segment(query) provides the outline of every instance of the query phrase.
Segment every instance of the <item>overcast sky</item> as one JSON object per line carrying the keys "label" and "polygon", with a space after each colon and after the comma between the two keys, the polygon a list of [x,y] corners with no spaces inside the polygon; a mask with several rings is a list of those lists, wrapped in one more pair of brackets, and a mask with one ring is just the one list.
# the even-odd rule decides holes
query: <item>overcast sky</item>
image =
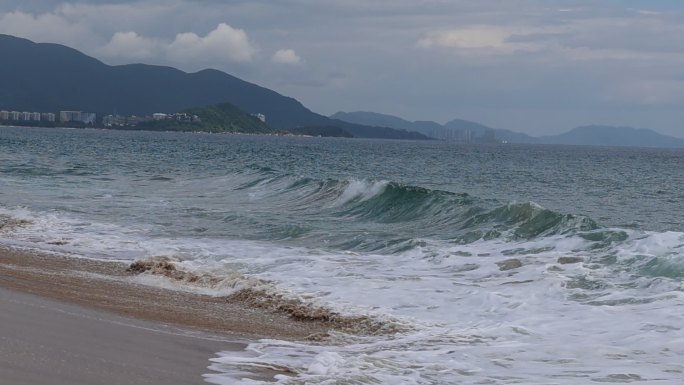
{"label": "overcast sky", "polygon": [[74,47],[109,64],[142,63],[172,65],[189,72],[212,67],[296,98],[314,111],[328,115],[338,111],[364,110],[392,114],[411,120],[433,120],[443,123],[456,117],[536,135],[559,133],[579,125],[592,124],[626,125],[653,128],[668,135],[684,136],[684,0],[610,0],[578,1],[542,0],[215,0],[96,0],[90,1],[0,0],[0,31],[40,42],[54,42]]}

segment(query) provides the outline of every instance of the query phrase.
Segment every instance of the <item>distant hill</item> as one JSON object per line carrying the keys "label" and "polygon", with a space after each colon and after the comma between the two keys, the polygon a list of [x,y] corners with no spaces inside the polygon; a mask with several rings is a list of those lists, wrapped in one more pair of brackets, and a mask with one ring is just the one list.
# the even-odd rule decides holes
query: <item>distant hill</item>
{"label": "distant hill", "polygon": [[249,113],[261,113],[266,115],[269,126],[277,129],[337,126],[355,137],[407,139],[426,139],[424,135],[395,129],[370,127],[331,119],[313,112],[294,99],[235,77],[220,71],[208,69],[194,73],[188,73],[169,67],[140,64],[110,66],[71,48],[56,44],[37,44],[25,39],[0,34],[0,72],[2,79],[0,90],[0,108],[24,111],[54,112],[61,110],[79,110],[95,112],[99,114],[148,115],[157,112],[173,113],[193,107],[230,103]]}
{"label": "distant hill", "polygon": [[586,145],[607,146],[653,147],[664,148],[684,148],[684,139],[677,138],[660,134],[650,129],[638,129],[630,127],[600,126],[599,125],[577,127],[564,134],[552,136],[539,137],[540,143],[551,144]]}
{"label": "distant hill", "polygon": [[416,121],[412,122],[395,116],[366,111],[344,112],[340,111],[330,116],[333,119],[337,119],[357,124],[372,126],[382,126],[419,132],[435,139],[452,140],[464,139],[468,134],[476,138],[484,138],[487,132],[493,132],[496,140],[514,143],[536,143],[537,139],[528,135],[504,129],[495,129],[475,122],[459,119],[455,119],[443,125],[432,121]]}
{"label": "distant hill", "polygon": [[503,141],[511,143],[580,145],[609,146],[653,147],[663,148],[684,148],[684,139],[663,135],[649,129],[638,129],[630,127],[621,127],[593,125],[577,127],[563,134],[550,136],[536,137],[504,129],[494,129],[478,123],[466,120],[456,119],[441,125],[432,121],[421,121],[411,122],[395,116],[363,111],[355,112],[338,112],[330,117],[364,125],[381,125],[420,132],[432,138],[448,140],[462,138],[464,131],[469,131],[477,137],[481,137],[487,132],[493,132],[497,141]]}
{"label": "distant hill", "polygon": [[194,121],[187,119],[173,119],[154,120],[143,122],[134,127],[128,127],[125,129],[173,131],[192,131],[215,132],[248,133],[275,133],[275,130],[264,123],[256,117],[248,114],[229,103],[222,104],[203,107],[197,107],[181,111],[190,117],[195,116],[199,117],[199,121]]}
{"label": "distant hill", "polygon": [[365,125],[383,127],[389,127],[406,130],[423,132],[432,129],[442,127],[438,123],[426,121],[427,122],[411,122],[395,116],[366,111],[346,112],[340,111],[330,116],[330,118]]}
{"label": "distant hill", "polygon": [[353,137],[349,133],[339,127],[325,126],[311,126],[288,129],[274,129],[258,118],[243,111],[229,103],[220,104],[204,107],[197,107],[184,110],[179,114],[160,119],[141,122],[135,126],[112,127],[116,129],[161,131],[183,131],[225,133],[276,134],[287,135],[287,134],[330,137]]}
{"label": "distant hill", "polygon": [[352,135],[343,129],[335,126],[307,126],[305,127],[294,128],[287,130],[291,133],[297,135],[319,136],[324,137],[353,137]]}

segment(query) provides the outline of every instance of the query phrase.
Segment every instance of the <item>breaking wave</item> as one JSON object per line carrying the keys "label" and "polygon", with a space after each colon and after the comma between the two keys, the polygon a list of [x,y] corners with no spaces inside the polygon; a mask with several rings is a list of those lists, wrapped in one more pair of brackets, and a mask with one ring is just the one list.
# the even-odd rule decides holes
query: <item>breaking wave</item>
{"label": "breaking wave", "polygon": [[[412,239],[435,238],[461,243],[466,243],[503,237],[510,240],[524,239],[596,230],[600,226],[587,216],[560,213],[542,207],[532,202],[505,202],[481,198],[464,193],[458,193],[402,184],[397,182],[365,180],[320,180],[278,175],[269,179],[255,178],[260,182],[250,188],[258,191],[258,203],[280,210],[285,214],[301,214],[343,222],[345,226],[371,232],[380,231],[388,225],[393,227],[393,240],[383,239],[384,244],[396,245],[402,243],[398,248],[388,248],[389,253],[403,250]],[[353,241],[336,243],[334,239],[330,244],[339,248],[363,251],[377,251],[379,246],[362,240],[355,245]],[[291,225],[280,230],[284,236],[298,238],[310,236],[314,230],[297,226],[295,233]]]}

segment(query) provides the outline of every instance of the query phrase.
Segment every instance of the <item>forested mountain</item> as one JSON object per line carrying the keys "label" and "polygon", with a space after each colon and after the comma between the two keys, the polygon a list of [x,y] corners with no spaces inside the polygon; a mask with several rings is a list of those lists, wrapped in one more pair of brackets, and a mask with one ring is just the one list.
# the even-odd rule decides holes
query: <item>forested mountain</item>
{"label": "forested mountain", "polygon": [[308,126],[327,127],[338,127],[356,137],[367,137],[409,139],[424,139],[425,135],[388,128],[371,127],[334,120],[311,111],[294,99],[220,71],[208,69],[191,74],[171,67],[141,64],[111,66],[71,48],[59,44],[37,43],[7,35],[0,35],[0,50],[3,54],[0,63],[0,75],[2,79],[0,90],[0,109],[27,111],[41,111],[78,110],[95,112],[99,114],[148,115],[157,112],[176,112],[191,108],[230,103],[250,114],[259,113],[266,115],[268,125],[277,129],[303,128]]}

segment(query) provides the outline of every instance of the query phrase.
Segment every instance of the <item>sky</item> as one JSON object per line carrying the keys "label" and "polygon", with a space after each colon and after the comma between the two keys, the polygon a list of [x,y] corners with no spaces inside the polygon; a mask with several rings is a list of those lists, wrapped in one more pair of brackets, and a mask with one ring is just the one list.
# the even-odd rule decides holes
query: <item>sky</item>
{"label": "sky", "polygon": [[327,115],[340,111],[372,111],[400,116],[409,120],[433,120],[441,123],[458,118],[535,135],[559,134],[579,125],[598,124],[651,128],[668,135],[684,136],[684,0],[466,0],[94,0],[88,1],[0,0],[0,32],[33,40],[68,45],[111,65],[133,63],[168,65],[190,72],[212,67],[295,98],[315,112]]}

